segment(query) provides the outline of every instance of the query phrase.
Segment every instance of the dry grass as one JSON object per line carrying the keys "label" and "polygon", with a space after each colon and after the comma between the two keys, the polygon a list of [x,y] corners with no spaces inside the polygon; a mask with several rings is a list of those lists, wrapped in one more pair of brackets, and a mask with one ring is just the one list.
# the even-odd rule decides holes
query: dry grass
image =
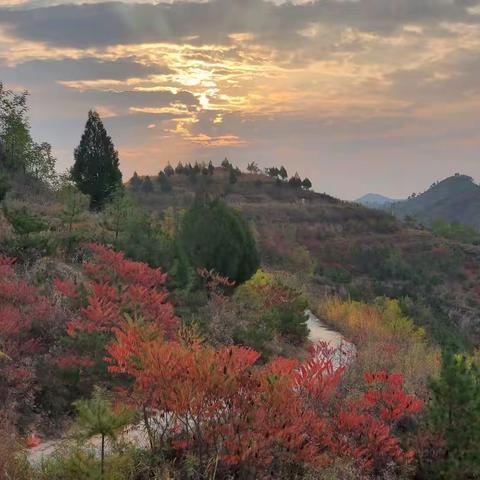
{"label": "dry grass", "polygon": [[345,301],[335,298],[330,298],[321,303],[318,310],[320,315],[327,323],[341,332],[357,346],[357,356],[355,364],[354,375],[360,376],[369,371],[385,371],[401,373],[405,376],[406,388],[423,398],[428,396],[428,379],[437,374],[440,364],[440,353],[438,348],[429,344],[425,338],[424,330],[416,327],[413,322],[402,314],[396,301],[388,300],[381,306],[368,305],[361,302]]}

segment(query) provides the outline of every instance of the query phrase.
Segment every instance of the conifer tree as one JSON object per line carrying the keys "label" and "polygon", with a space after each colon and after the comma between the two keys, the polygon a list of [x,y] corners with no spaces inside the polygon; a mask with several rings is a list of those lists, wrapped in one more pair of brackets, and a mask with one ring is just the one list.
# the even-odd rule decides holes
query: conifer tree
{"label": "conifer tree", "polygon": [[165,175],[167,175],[169,177],[174,175],[175,174],[175,170],[173,168],[170,163],[168,163],[164,170]]}
{"label": "conifer tree", "polygon": [[183,218],[179,236],[179,242],[194,267],[212,269],[238,283],[248,280],[259,267],[259,258],[254,237],[248,225],[240,213],[230,207],[220,200],[210,201],[203,201],[198,198]]}
{"label": "conifer tree", "polygon": [[211,161],[209,161],[208,168],[207,166],[209,175],[213,175],[214,173],[215,168],[214,167]]}
{"label": "conifer tree", "polygon": [[311,189],[312,188],[312,184],[310,180],[307,178],[305,178],[302,182],[302,187],[307,190]]}
{"label": "conifer tree", "polygon": [[143,192],[147,194],[151,193],[155,190],[154,189],[153,185],[149,176],[146,176],[143,182],[142,189]]}
{"label": "conifer tree", "polygon": [[89,111],[88,118],[79,146],[74,151],[75,163],[71,170],[72,178],[82,193],[90,195],[90,209],[99,210],[111,196],[122,184],[122,175],[120,171],[118,153],[115,149],[112,140],[108,135],[98,113],[94,111]]}
{"label": "conifer tree", "polygon": [[132,177],[129,182],[129,184],[132,189],[132,190],[137,192],[141,190],[143,185],[143,181],[138,175],[136,171],[135,171]]}
{"label": "conifer tree", "polygon": [[158,178],[158,183],[160,184],[160,188],[162,192],[169,192],[173,189],[172,188],[168,175],[163,172],[160,172]]}
{"label": "conifer tree", "polygon": [[462,354],[456,354],[448,350],[442,354],[442,365],[440,377],[431,383],[432,399],[429,406],[429,417],[433,430],[443,440],[444,448],[441,461],[433,467],[437,470],[435,478],[457,479],[480,478],[480,374],[477,360]]}
{"label": "conifer tree", "polygon": [[115,442],[118,432],[130,423],[134,416],[132,411],[125,408],[120,411],[115,411],[114,406],[108,399],[105,392],[97,387],[92,398],[88,400],[80,400],[74,403],[77,414],[76,425],[85,439],[89,439],[95,435],[99,435],[101,440],[101,450],[100,454],[101,464],[100,478],[103,479],[105,472],[105,440],[108,439]]}

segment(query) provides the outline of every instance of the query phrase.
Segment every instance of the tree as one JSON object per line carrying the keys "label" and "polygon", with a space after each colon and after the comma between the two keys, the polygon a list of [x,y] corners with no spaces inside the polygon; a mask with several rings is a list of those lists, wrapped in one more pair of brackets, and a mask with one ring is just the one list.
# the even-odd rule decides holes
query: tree
{"label": "tree", "polygon": [[108,135],[98,113],[94,111],[89,111],[86,126],[79,145],[74,152],[75,162],[71,171],[72,178],[82,193],[90,195],[90,209],[95,210],[101,209],[105,203],[122,184],[122,175],[120,171],[118,153],[115,149],[111,139]]}
{"label": "tree", "polygon": [[252,162],[247,165],[247,171],[253,174],[258,174],[260,171],[260,169],[256,163],[257,162]]}
{"label": "tree", "polygon": [[431,381],[432,400],[428,406],[430,423],[434,433],[442,440],[444,447],[435,463],[434,468],[442,478],[451,479],[459,479],[478,478],[480,474],[480,373],[478,365],[478,360],[462,354],[457,354],[448,349],[442,353],[442,365],[439,379]]}
{"label": "tree", "polygon": [[27,116],[28,112],[27,100],[28,92],[16,93],[10,90],[5,89],[0,81],[0,138],[3,145],[2,152],[0,156],[0,160],[5,168],[16,170],[25,167],[25,154],[31,141],[30,133],[29,131],[30,127]]}
{"label": "tree", "polygon": [[289,185],[294,188],[301,188],[302,186],[302,181],[299,176],[298,173],[295,173],[295,175],[289,179]]}
{"label": "tree", "polygon": [[302,182],[302,188],[309,190],[312,186],[312,185],[311,181],[307,178],[305,178]]}
{"label": "tree", "polygon": [[104,224],[107,229],[113,233],[113,242],[116,247],[120,234],[125,231],[127,225],[129,220],[132,215],[134,208],[132,200],[128,194],[122,189],[115,192],[110,201],[105,207],[103,216],[104,220]]}
{"label": "tree", "polygon": [[281,167],[278,173],[279,177],[283,180],[286,180],[288,178],[288,174],[287,171],[284,166],[281,166]]}
{"label": "tree", "polygon": [[158,181],[160,185],[160,188],[162,192],[167,193],[171,191],[172,190],[172,186],[168,177],[168,175],[163,172],[160,172],[158,177]]}
{"label": "tree", "polygon": [[237,174],[235,170],[236,169],[231,168],[230,170],[229,177],[229,182],[230,184],[234,184],[237,183]]}
{"label": "tree", "polygon": [[175,174],[175,170],[173,168],[170,163],[168,163],[164,170],[165,175],[168,177],[170,177],[174,175]]}
{"label": "tree", "polygon": [[276,167],[265,168],[265,173],[269,176],[273,178],[275,178],[279,176],[280,172],[280,170]]}
{"label": "tree", "polygon": [[212,162],[210,161],[209,161],[207,169],[208,169],[208,172],[211,177],[214,173],[215,169]]}
{"label": "tree", "polygon": [[231,166],[231,164],[227,158],[226,156],[225,159],[222,161],[221,166],[225,169],[229,169]]}
{"label": "tree", "polygon": [[184,174],[185,172],[184,166],[183,166],[182,162],[179,162],[176,167],[175,169],[175,173],[178,174]]}
{"label": "tree", "polygon": [[64,222],[68,228],[68,232],[72,232],[74,223],[80,220],[88,207],[89,201],[88,197],[80,192],[73,184],[66,184],[59,193],[63,206],[62,217]]}
{"label": "tree", "polygon": [[150,176],[147,175],[144,179],[142,187],[142,192],[148,194],[152,193],[154,190],[154,189]]}
{"label": "tree", "polygon": [[105,440],[108,439],[115,441],[118,433],[133,420],[133,412],[129,409],[124,408],[120,410],[115,410],[113,404],[108,399],[104,390],[96,388],[91,399],[75,401],[74,405],[77,415],[75,425],[80,431],[82,438],[89,439],[99,434],[101,438],[101,465],[100,478],[104,479]]}
{"label": "tree", "polygon": [[248,226],[239,213],[219,200],[211,201],[204,201],[197,199],[193,205],[186,213],[183,219],[179,236],[179,240],[193,266],[212,269],[236,282],[242,282],[253,276],[259,265],[259,258],[254,238]]}
{"label": "tree", "polygon": [[46,142],[39,143],[31,142],[30,143],[25,154],[25,171],[31,175],[36,179],[45,183],[48,185],[54,185],[57,179],[57,175],[55,170],[56,160],[52,153],[50,144]]}
{"label": "tree", "polygon": [[134,192],[138,192],[142,190],[143,182],[143,181],[138,175],[136,171],[135,171],[132,177],[129,182],[129,185]]}

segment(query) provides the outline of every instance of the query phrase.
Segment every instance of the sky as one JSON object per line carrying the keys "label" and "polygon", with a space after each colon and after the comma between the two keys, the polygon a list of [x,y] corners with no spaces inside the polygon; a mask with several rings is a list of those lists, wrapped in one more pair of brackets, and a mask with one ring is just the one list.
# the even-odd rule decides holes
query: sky
{"label": "sky", "polygon": [[262,167],[284,164],[291,175],[296,172],[311,179],[315,190],[352,200],[370,191],[398,198],[426,189],[433,182],[460,171],[480,181],[480,0],[193,0],[101,2],[90,0],[0,0],[0,80],[10,89],[29,89],[32,131],[36,140],[51,142],[61,171],[73,164],[73,149],[78,143],[90,108],[98,110],[118,150],[125,180],[136,170],[140,174],[155,174],[169,162],[220,161],[225,157],[243,169],[252,160]]}

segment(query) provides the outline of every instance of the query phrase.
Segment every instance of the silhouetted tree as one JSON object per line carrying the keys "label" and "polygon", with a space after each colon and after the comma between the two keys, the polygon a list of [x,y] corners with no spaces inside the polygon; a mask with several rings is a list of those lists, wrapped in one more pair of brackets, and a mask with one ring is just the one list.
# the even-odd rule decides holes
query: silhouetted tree
{"label": "silhouetted tree", "polygon": [[211,161],[210,161],[208,165],[208,171],[209,175],[213,175],[214,174],[214,170],[215,170],[213,165]]}
{"label": "silhouetted tree", "polygon": [[81,192],[90,196],[90,209],[100,209],[113,193],[121,187],[122,183],[122,175],[119,168],[119,162],[118,153],[115,149],[111,139],[108,135],[98,113],[94,111],[89,111],[88,118],[79,146],[75,149],[74,154],[75,162],[71,171],[72,178]]}
{"label": "silhouetted tree", "polygon": [[143,192],[147,194],[152,193],[154,190],[154,188],[151,180],[149,176],[146,176],[143,182],[142,189]]}
{"label": "silhouetted tree", "polygon": [[184,174],[185,172],[184,167],[182,163],[183,162],[179,162],[176,167],[175,169],[175,173],[178,174]]}
{"label": "silhouetted tree", "polygon": [[265,173],[269,176],[273,178],[275,178],[279,176],[280,170],[276,167],[265,168]]}
{"label": "silhouetted tree", "polygon": [[296,172],[294,176],[290,178],[289,183],[290,186],[294,188],[301,188],[302,186],[302,181],[298,174]]}
{"label": "silhouetted tree", "polygon": [[302,182],[302,187],[307,190],[310,190],[308,189],[312,188],[312,184],[310,180],[307,178],[305,178]]}
{"label": "silhouetted tree", "polygon": [[172,166],[168,163],[164,170],[165,175],[169,177],[174,175],[175,172]]}
{"label": "silhouetted tree", "polygon": [[172,188],[169,178],[164,172],[160,172],[158,178],[158,183],[159,181],[161,191],[167,193],[165,192],[169,192],[173,189]]}
{"label": "silhouetted tree", "polygon": [[286,180],[288,178],[288,174],[287,171],[284,166],[281,166],[280,171],[279,169],[278,174],[282,180]]}
{"label": "silhouetted tree", "polygon": [[141,190],[143,185],[143,181],[142,180],[138,175],[136,171],[135,171],[132,177],[129,182],[129,184],[132,189],[132,190],[137,192]]}

